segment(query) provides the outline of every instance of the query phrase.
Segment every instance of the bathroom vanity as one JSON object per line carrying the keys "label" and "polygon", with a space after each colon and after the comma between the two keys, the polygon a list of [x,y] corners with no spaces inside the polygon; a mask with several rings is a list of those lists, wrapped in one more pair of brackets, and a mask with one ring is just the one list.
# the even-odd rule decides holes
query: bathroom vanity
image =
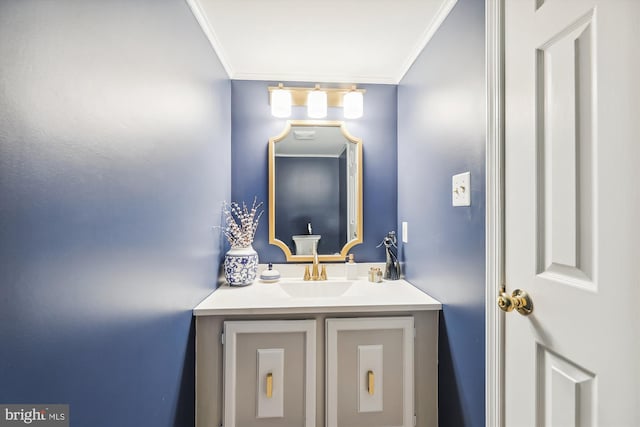
{"label": "bathroom vanity", "polygon": [[299,279],[285,278],[276,283],[258,283],[242,288],[220,287],[193,310],[196,320],[196,426],[250,427],[255,426],[368,426],[437,426],[437,370],[438,312],[442,305],[404,280],[370,283],[363,278],[353,281],[335,278],[326,281],[306,282]]}

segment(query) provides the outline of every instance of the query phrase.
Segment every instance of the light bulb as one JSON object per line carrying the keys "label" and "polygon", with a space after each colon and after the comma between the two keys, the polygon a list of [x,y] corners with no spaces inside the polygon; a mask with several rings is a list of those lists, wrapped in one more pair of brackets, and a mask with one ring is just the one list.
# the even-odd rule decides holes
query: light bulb
{"label": "light bulb", "polygon": [[355,119],[359,118],[363,116],[363,96],[362,92],[350,91],[345,94],[343,98],[344,117],[348,119]]}
{"label": "light bulb", "polygon": [[271,92],[271,112],[274,117],[282,118],[289,117],[291,114],[292,97],[290,91],[281,89],[276,89]]}
{"label": "light bulb", "polygon": [[313,90],[308,93],[307,102],[307,113],[309,117],[314,118],[322,118],[326,117],[327,113],[327,93],[323,91],[319,90]]}

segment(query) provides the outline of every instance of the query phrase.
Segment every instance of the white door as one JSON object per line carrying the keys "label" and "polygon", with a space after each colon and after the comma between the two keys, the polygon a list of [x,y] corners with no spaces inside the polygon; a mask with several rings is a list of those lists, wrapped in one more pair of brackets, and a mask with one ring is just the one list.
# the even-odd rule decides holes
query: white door
{"label": "white door", "polygon": [[578,426],[633,427],[640,425],[640,188],[640,0],[505,0],[505,192],[505,271],[507,294],[518,288],[530,293],[534,311],[527,317],[512,311],[505,316],[505,426]]}

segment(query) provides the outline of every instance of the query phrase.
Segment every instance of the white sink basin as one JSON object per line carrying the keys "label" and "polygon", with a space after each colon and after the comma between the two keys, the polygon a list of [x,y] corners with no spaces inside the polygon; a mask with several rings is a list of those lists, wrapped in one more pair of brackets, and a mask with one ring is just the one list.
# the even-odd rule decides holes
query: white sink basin
{"label": "white sink basin", "polygon": [[297,281],[295,282],[283,282],[279,284],[280,288],[289,296],[295,298],[335,298],[343,295],[353,286],[353,281]]}

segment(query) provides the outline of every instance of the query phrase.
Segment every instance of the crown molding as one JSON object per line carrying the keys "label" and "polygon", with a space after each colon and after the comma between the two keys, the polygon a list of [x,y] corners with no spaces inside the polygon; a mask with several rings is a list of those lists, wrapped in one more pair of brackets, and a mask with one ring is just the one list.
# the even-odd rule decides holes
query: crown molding
{"label": "crown molding", "polygon": [[399,72],[394,80],[395,84],[399,84],[400,82],[437,31],[440,27],[456,4],[458,0],[444,0],[439,9],[424,32],[422,34],[418,41],[413,48],[411,52],[401,67]]}
{"label": "crown molding", "polygon": [[218,38],[203,9],[203,7],[199,0],[186,0],[186,1],[202,30],[209,41],[224,69],[230,79],[234,78],[234,72],[232,67],[227,59],[227,56]]}

